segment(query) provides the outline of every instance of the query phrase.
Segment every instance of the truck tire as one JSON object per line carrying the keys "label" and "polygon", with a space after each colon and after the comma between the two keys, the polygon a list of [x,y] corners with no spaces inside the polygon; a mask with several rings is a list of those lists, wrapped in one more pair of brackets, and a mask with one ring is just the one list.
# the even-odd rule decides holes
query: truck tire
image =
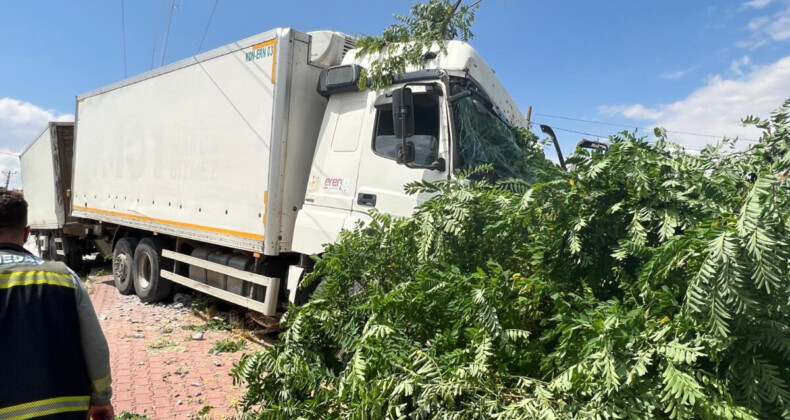
{"label": "truck tire", "polygon": [[149,237],[141,240],[137,246],[134,255],[134,262],[132,268],[132,273],[136,292],[142,302],[150,303],[160,301],[168,297],[173,286],[171,281],[165,279],[160,277],[160,269],[172,270],[172,261],[161,257],[161,253],[163,248],[163,244],[161,240]]}
{"label": "truck tire", "polygon": [[138,243],[138,239],[131,237],[123,237],[116,243],[113,254],[112,266],[114,281],[119,292],[123,295],[132,295],[135,291],[132,273],[132,268],[134,256],[134,251]]}

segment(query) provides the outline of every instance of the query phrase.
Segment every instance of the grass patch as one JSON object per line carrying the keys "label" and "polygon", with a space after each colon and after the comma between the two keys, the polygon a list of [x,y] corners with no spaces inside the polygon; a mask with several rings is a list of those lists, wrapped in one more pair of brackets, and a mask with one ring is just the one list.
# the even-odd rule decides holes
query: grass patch
{"label": "grass patch", "polygon": [[165,334],[169,334],[173,332],[173,331],[172,327],[168,326],[163,326],[158,329],[159,334],[160,333]]}
{"label": "grass patch", "polygon": [[165,339],[158,339],[147,346],[147,354],[157,354],[169,352],[184,352],[186,349],[175,342],[171,340]]}
{"label": "grass patch", "polygon": [[245,348],[246,344],[245,340],[240,340],[236,341],[228,339],[217,341],[209,352],[210,353],[218,352],[221,353],[233,353],[241,350]]}
{"label": "grass patch", "polygon": [[205,324],[199,325],[182,325],[181,329],[185,330],[196,331],[200,332],[211,331],[217,332],[222,331],[231,331],[232,327],[229,323],[222,319],[210,318]]}
{"label": "grass patch", "polygon": [[128,411],[124,411],[117,415],[115,416],[115,420],[149,420],[151,419],[147,416],[134,413]]}
{"label": "grass patch", "polygon": [[206,405],[201,408],[201,410],[197,412],[192,414],[192,420],[209,420],[212,418],[208,415],[213,407],[214,406]]}

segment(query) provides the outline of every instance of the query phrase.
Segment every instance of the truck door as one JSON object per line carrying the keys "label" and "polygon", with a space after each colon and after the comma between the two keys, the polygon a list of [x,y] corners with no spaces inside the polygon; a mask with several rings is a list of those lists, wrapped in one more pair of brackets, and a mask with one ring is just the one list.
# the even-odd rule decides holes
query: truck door
{"label": "truck door", "polygon": [[359,147],[361,127],[365,118],[367,102],[364,97],[356,100],[338,100],[330,101],[327,111],[326,125],[322,128],[313,166],[306,202],[312,205],[346,211],[345,218],[350,214],[356,186],[357,174],[359,167]]}
{"label": "truck door", "polygon": [[[414,143],[416,159],[412,168],[396,162],[398,145],[402,142],[394,136],[391,98],[382,95],[376,101],[373,134],[369,139],[360,139],[361,157],[356,193],[352,206],[354,212],[365,213],[375,208],[381,212],[397,216],[410,216],[417,205],[430,197],[426,194],[408,195],[404,192],[404,185],[418,180],[435,181],[449,178],[449,134],[447,112],[440,90],[429,92],[414,91],[415,133],[408,140]],[[446,163],[441,170],[428,168],[442,158]]]}
{"label": "truck door", "polygon": [[359,169],[361,132],[370,130],[363,129],[368,113],[367,93],[343,94],[333,98],[328,103],[313,161],[303,206],[297,214],[292,246],[293,250],[307,254],[320,253],[323,248],[322,244],[334,242],[338,233],[345,227],[353,228],[353,224],[348,225],[357,186],[357,174]]}

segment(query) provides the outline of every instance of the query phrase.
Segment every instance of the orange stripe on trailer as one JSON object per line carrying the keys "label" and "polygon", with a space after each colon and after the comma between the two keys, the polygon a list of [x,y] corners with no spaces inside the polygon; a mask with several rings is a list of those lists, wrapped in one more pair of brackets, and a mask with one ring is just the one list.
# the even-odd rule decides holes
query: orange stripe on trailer
{"label": "orange stripe on trailer", "polygon": [[277,46],[277,42],[276,38],[271,40],[256,44],[252,46],[252,50],[254,51],[258,49],[266,47],[270,45],[274,46],[273,47],[272,56],[272,67],[271,82],[275,84],[276,60]]}
{"label": "orange stripe on trailer", "polygon": [[262,222],[265,227],[266,224],[267,215],[268,209],[268,191],[264,191],[264,209],[263,213]]}
{"label": "orange stripe on trailer", "polygon": [[206,226],[191,224],[182,222],[159,219],[107,210],[96,209],[80,206],[73,206],[74,209],[81,210],[88,212],[96,213],[128,218],[138,220],[150,221],[168,225],[211,232],[263,241],[264,235],[250,233],[230,230]]}

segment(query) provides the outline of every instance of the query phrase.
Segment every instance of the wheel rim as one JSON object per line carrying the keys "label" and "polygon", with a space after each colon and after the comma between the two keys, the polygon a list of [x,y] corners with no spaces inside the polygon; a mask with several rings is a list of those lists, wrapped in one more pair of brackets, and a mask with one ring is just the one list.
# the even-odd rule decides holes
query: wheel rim
{"label": "wheel rim", "polygon": [[122,282],[126,282],[129,269],[128,256],[124,253],[118,253],[113,260],[113,271],[117,279]]}
{"label": "wheel rim", "polygon": [[149,256],[145,253],[141,253],[140,257],[137,263],[137,283],[141,289],[146,289],[149,287],[153,272],[152,262]]}

